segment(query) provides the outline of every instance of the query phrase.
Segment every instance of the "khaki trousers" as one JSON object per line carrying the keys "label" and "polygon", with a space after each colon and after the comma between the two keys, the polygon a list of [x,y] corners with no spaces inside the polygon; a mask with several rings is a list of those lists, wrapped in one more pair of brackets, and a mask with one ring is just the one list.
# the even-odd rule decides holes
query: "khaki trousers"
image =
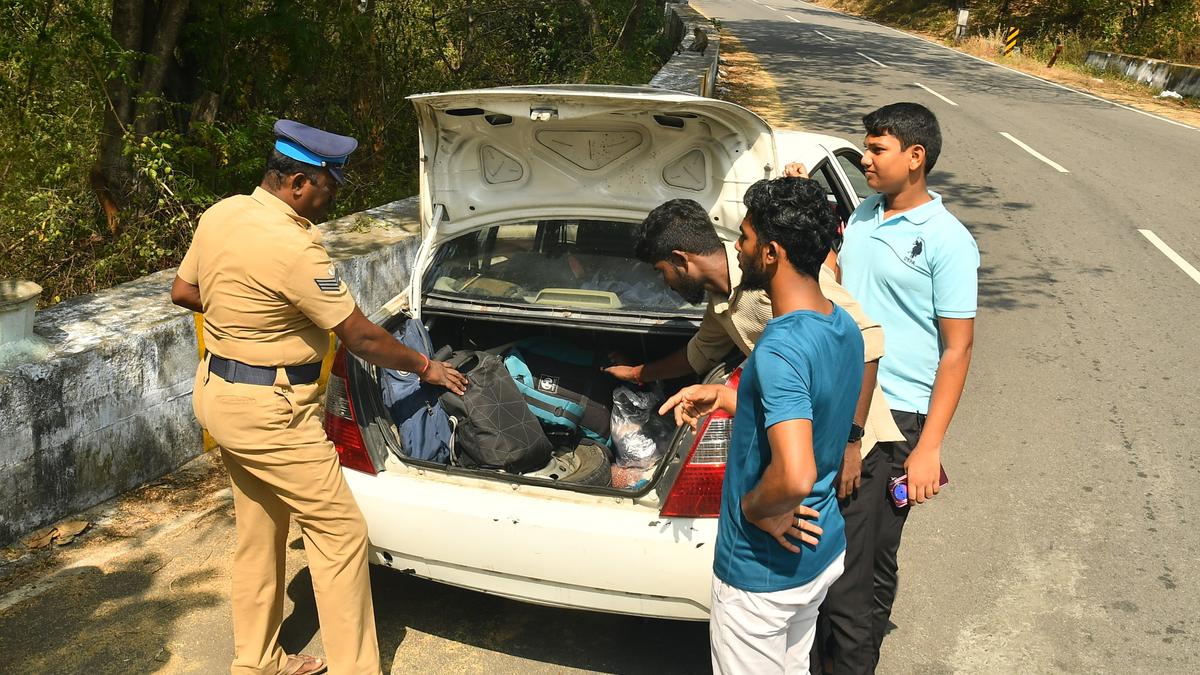
{"label": "khaki trousers", "polygon": [[342,475],[334,448],[325,435],[319,417],[318,384],[290,386],[281,370],[274,387],[227,382],[208,371],[207,358],[198,367],[193,400],[196,417],[218,443],[231,480],[235,506],[237,543],[233,566],[232,603],[235,652],[232,675],[277,675],[288,659],[278,642],[283,611],[285,587],[285,549],[290,517],[295,515],[304,539],[330,675],[377,675],[381,672],[367,560],[366,524]]}

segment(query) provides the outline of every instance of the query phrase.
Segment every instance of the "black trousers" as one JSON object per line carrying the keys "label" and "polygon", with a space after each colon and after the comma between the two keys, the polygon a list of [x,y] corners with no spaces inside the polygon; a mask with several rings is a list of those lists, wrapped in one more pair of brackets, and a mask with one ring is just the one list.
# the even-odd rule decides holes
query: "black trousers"
{"label": "black trousers", "polygon": [[860,485],[855,494],[840,502],[847,543],[844,573],[830,589],[820,609],[810,669],[814,675],[824,672],[824,665],[830,665],[835,675],[857,675],[874,673],[878,662],[880,647],[888,626],[892,607],[898,587],[898,551],[909,508],[896,508],[887,493],[888,481],[905,473],[904,465],[923,428],[925,416],[915,413],[892,411],[893,416],[906,441],[879,443],[864,460]]}

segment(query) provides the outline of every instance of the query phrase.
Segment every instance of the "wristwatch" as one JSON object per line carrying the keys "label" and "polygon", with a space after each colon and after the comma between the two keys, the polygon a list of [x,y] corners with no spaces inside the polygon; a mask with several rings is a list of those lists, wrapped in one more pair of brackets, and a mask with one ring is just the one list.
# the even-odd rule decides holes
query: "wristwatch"
{"label": "wristwatch", "polygon": [[852,423],[848,440],[848,443],[858,442],[863,438],[865,431],[863,427],[858,425],[859,424]]}

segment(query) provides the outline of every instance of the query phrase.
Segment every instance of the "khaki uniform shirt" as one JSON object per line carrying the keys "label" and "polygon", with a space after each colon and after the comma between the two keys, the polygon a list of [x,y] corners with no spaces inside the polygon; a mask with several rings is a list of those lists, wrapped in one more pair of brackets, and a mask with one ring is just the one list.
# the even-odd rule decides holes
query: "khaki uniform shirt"
{"label": "khaki uniform shirt", "polygon": [[238,195],[220,201],[203,213],[188,251],[177,273],[184,282],[199,286],[204,316],[204,341],[206,349],[219,356],[258,366],[275,367],[320,362],[328,350],[328,331],[350,316],[356,304],[345,283],[340,279],[322,243],[319,229],[281,200],[259,187],[250,195]]}
{"label": "khaki uniform shirt", "polygon": [[[687,357],[695,373],[704,373],[714,367],[735,347],[748,356],[761,336],[766,324],[773,317],[771,302],[765,291],[740,289],[741,275],[735,245],[729,241],[725,244],[731,289],[729,298],[717,298],[710,293],[708,307],[698,331],[687,344]],[[884,340],[882,326],[870,318],[847,290],[838,283],[832,270],[822,264],[819,280],[822,294],[849,313],[861,330],[864,343],[864,363],[882,358],[884,354]],[[877,442],[905,440],[891,416],[889,405],[877,381],[870,410],[864,429],[862,456],[866,456]]]}

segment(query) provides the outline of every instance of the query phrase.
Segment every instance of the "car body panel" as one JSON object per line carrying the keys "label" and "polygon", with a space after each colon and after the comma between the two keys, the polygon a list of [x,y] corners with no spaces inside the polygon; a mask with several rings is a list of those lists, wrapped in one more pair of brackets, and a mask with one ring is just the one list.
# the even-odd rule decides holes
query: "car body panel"
{"label": "car body panel", "polygon": [[387,470],[373,477],[350,469],[343,472],[369,525],[372,561],[434,580],[507,597],[549,605],[664,618],[703,620],[707,618],[716,527],[716,519],[666,519],[659,517],[657,503],[642,504],[627,498],[585,495],[562,490],[481,480],[406,467],[392,461]]}

